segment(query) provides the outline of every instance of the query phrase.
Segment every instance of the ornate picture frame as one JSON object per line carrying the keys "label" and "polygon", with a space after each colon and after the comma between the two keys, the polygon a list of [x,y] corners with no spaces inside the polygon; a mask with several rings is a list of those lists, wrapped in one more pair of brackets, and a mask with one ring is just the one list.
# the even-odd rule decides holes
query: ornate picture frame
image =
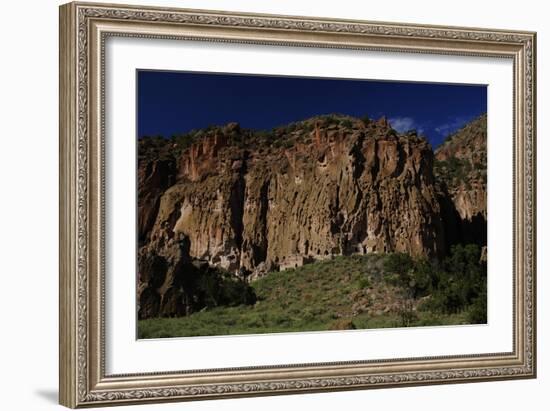
{"label": "ornate picture frame", "polygon": [[[298,17],[84,3],[77,2],[60,6],[60,403],[71,408],[135,403],[208,399],[261,395],[282,394],[528,378],[536,377],[536,185],[535,181],[536,139],[536,34],[531,32],[325,19]],[[148,39],[197,40],[210,42],[384,51],[433,55],[496,57],[511,60],[513,64],[513,78],[514,202],[513,351],[482,354],[257,366],[108,375],[105,366],[105,208],[110,206],[105,201],[105,42],[110,36]]]}

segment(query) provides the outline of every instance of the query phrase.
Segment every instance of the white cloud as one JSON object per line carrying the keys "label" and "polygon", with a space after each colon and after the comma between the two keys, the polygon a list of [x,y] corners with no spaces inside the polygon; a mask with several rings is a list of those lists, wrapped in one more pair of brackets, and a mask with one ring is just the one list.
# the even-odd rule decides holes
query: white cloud
{"label": "white cloud", "polygon": [[444,136],[448,136],[448,135],[453,133],[463,127],[467,123],[472,119],[470,118],[462,116],[453,119],[448,122],[436,127],[435,126],[435,131]]}
{"label": "white cloud", "polygon": [[413,118],[409,117],[396,117],[392,118],[389,118],[388,120],[392,128],[401,133],[414,129],[418,128],[417,127]]}

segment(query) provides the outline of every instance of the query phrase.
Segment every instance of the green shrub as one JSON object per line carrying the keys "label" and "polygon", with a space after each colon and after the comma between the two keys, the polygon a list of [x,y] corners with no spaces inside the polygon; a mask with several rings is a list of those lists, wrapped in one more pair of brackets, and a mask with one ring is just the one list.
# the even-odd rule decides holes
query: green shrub
{"label": "green shrub", "polygon": [[361,290],[362,289],[369,288],[371,285],[371,283],[367,276],[361,276],[357,282],[357,289]]}
{"label": "green shrub", "polygon": [[485,283],[478,295],[473,301],[472,305],[468,308],[467,316],[469,323],[474,324],[487,324],[487,288]]}
{"label": "green shrub", "polygon": [[[486,323],[486,282],[487,276],[485,263],[480,263],[481,249],[474,244],[452,246],[450,255],[445,258],[441,264],[436,261],[431,262],[425,259],[414,260],[409,254],[399,253],[389,254],[384,261],[384,280],[389,284],[403,288],[405,297],[415,299],[425,296],[431,296],[421,307],[421,309],[444,314],[455,314],[468,309],[468,318],[473,323]],[[411,320],[400,314],[402,323],[407,323]]]}
{"label": "green shrub", "polygon": [[283,145],[283,143],[281,139],[275,139],[274,141],[273,139],[272,146],[276,148],[281,148]]}
{"label": "green shrub", "polygon": [[413,308],[413,304],[411,300],[405,300],[401,305],[398,310],[398,315],[400,319],[400,326],[405,327],[409,327],[413,325],[418,319],[418,315],[416,313]]}
{"label": "green shrub", "polygon": [[[412,257],[408,254],[404,253],[393,253],[388,255],[384,261],[384,268],[388,274],[390,274],[388,278],[390,283],[393,283],[393,285],[399,285],[403,287],[408,287],[411,280],[411,271],[414,266],[414,261]],[[391,275],[392,274],[396,275],[393,278]]]}
{"label": "green shrub", "polygon": [[206,269],[201,270],[196,282],[194,293],[205,307],[227,306],[248,305],[256,303],[256,296],[254,291],[245,281],[234,275],[218,268],[209,267]]}
{"label": "green shrub", "polygon": [[425,307],[438,312],[450,314],[457,313],[473,304],[478,306],[472,314],[480,321],[484,320],[482,312],[486,312],[486,284],[487,276],[485,263],[480,263],[481,248],[473,243],[467,245],[456,245],[452,247],[450,255],[444,259],[442,269],[436,270],[432,273],[432,294]]}
{"label": "green shrub", "polygon": [[340,120],[333,114],[329,114],[323,117],[323,118],[325,125],[339,124]]}
{"label": "green shrub", "polygon": [[350,128],[354,125],[353,124],[352,121],[348,119],[345,119],[340,122],[340,123],[343,127]]}

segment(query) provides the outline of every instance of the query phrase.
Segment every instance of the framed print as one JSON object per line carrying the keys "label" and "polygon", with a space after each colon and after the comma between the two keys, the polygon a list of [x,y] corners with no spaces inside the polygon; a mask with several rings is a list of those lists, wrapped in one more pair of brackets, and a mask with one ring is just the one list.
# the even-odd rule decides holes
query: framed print
{"label": "framed print", "polygon": [[60,403],[71,408],[148,402],[498,380],[536,377],[535,224],[535,33],[494,30],[83,3],[71,3],[60,7]]}

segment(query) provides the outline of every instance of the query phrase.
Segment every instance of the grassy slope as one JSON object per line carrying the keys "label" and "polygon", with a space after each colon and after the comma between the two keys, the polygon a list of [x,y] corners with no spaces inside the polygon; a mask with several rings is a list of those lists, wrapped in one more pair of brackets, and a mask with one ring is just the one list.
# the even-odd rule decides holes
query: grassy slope
{"label": "grassy slope", "polygon": [[[258,298],[257,302],[254,306],[216,307],[181,318],[157,318],[138,321],[139,338],[151,338],[284,332],[399,327],[404,325],[400,314],[394,310],[386,311],[375,308],[380,304],[387,306],[388,301],[399,301],[401,290],[385,281],[387,275],[382,268],[384,256],[377,255],[340,257],[331,260],[318,262],[282,272],[274,272],[252,283]],[[408,326],[462,324],[467,322],[464,314],[448,315],[438,315],[427,312],[417,311],[414,320]]]}

